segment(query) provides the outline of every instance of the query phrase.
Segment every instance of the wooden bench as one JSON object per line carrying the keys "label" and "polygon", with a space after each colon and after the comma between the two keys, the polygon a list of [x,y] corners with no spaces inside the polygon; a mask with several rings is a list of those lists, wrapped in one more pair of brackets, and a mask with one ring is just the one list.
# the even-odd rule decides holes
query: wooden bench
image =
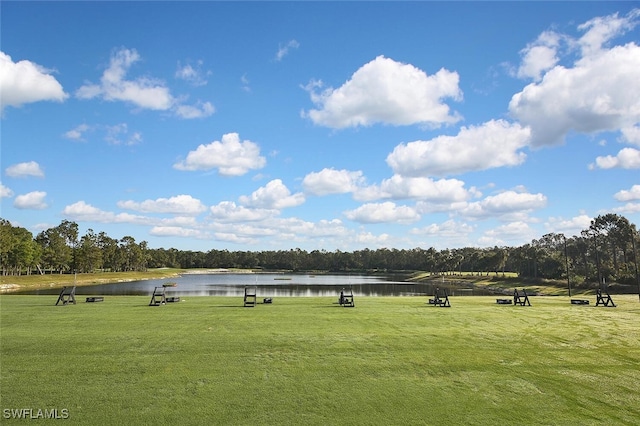
{"label": "wooden bench", "polygon": [[251,287],[245,287],[244,292],[244,302],[243,306],[246,307],[253,307],[256,305],[257,301],[257,288],[258,287],[255,286]]}
{"label": "wooden bench", "polygon": [[344,307],[355,307],[354,298],[353,293],[351,288],[348,292],[348,293],[343,289],[340,294],[339,300],[339,304],[343,306]]}
{"label": "wooden bench", "polygon": [[66,305],[70,303],[75,304],[76,304],[75,293],[76,289],[76,285],[71,287],[63,287],[60,293],[57,301],[56,304],[57,306],[62,301],[62,305]]}
{"label": "wooden bench", "polygon": [[446,289],[442,291],[444,295],[444,297],[440,297],[440,291],[437,287],[435,294],[433,298],[428,300],[428,304],[441,307],[451,307],[451,306]]}
{"label": "wooden bench", "polygon": [[149,306],[157,306],[166,304],[166,300],[165,289],[164,287],[155,287],[152,296]]}
{"label": "wooden bench", "polygon": [[85,302],[89,303],[102,302],[104,301],[104,297],[102,296],[94,296],[92,297],[86,297],[86,298]]}
{"label": "wooden bench", "polygon": [[514,289],[514,294],[513,301],[514,305],[525,306],[531,306],[528,295],[527,296],[526,290],[522,289],[522,294],[521,296],[517,289]]}
{"label": "wooden bench", "polygon": [[571,299],[571,304],[574,305],[589,305],[589,300],[583,299]]}
{"label": "wooden bench", "polygon": [[596,304],[596,306],[615,307],[617,307],[616,306],[608,292],[605,291],[605,295],[603,295],[601,290],[599,289],[598,288],[596,295],[597,299]]}
{"label": "wooden bench", "polygon": [[496,299],[496,303],[498,304],[511,305],[512,303],[512,299]]}

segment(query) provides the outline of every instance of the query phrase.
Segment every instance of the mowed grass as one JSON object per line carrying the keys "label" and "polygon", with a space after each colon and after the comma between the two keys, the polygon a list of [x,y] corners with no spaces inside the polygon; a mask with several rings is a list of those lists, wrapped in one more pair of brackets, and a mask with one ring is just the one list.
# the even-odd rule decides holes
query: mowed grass
{"label": "mowed grass", "polygon": [[452,308],[429,307],[424,297],[355,297],[356,308],[341,308],[334,300],[320,297],[276,298],[273,303],[244,309],[241,298],[197,297],[159,307],[147,307],[150,297],[108,296],[103,303],[87,303],[79,296],[77,305],[55,306],[56,296],[0,296],[1,409],[68,409],[66,424],[125,424],[316,425],[339,424],[430,424],[491,425],[638,424],[640,415],[640,305],[637,296],[614,296],[617,308],[570,305],[568,297],[531,297],[532,307],[495,305],[495,297],[451,297]]}

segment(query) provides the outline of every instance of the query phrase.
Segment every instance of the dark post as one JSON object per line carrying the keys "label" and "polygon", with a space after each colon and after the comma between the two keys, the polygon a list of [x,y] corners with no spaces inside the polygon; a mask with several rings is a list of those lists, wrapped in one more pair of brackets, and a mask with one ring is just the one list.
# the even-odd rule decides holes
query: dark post
{"label": "dark post", "polygon": [[634,226],[633,225],[631,229],[632,233],[632,246],[634,255],[635,273],[636,280],[638,288],[638,292],[639,300],[640,302],[640,281],[638,269],[638,263],[636,247],[636,231]]}
{"label": "dark post", "polygon": [[564,243],[564,249],[566,268],[567,280],[568,290],[568,294],[570,298],[571,296],[571,289],[569,271],[569,266],[567,248],[567,240],[563,233]]}

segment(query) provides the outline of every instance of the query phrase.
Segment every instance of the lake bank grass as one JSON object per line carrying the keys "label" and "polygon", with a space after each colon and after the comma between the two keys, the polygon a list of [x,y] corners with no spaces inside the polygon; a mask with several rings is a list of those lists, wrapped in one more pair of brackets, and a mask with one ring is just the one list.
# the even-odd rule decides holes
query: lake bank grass
{"label": "lake bank grass", "polygon": [[178,303],[149,308],[149,297],[127,296],[106,297],[103,303],[85,303],[83,297],[77,305],[55,306],[56,297],[4,295],[0,297],[0,380],[1,408],[68,409],[70,424],[461,424],[634,424],[640,416],[640,329],[640,304],[635,296],[616,296],[617,308],[570,305],[568,297],[531,297],[532,307],[496,306],[494,297],[451,297],[452,308],[429,307],[424,297],[356,297],[356,308],[344,308],[323,297],[278,298],[272,303],[243,309],[241,297],[192,297]]}
{"label": "lake bank grass", "polygon": [[79,286],[133,281],[151,279],[161,279],[174,277],[188,270],[172,268],[158,268],[145,271],[113,272],[99,272],[75,274],[36,274],[16,276],[8,275],[4,276],[0,276],[0,293],[9,293],[15,291],[35,290],[46,288],[58,288],[75,285]]}

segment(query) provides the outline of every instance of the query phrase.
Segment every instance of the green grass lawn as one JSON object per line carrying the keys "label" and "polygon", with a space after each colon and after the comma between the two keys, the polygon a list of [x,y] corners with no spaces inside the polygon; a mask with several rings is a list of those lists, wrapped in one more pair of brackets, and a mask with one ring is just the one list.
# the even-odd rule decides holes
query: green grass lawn
{"label": "green grass lawn", "polygon": [[77,305],[55,306],[57,296],[28,296],[0,295],[0,392],[1,424],[26,421],[6,419],[6,410],[27,408],[69,410],[64,424],[103,425],[294,424],[317,425],[337,424],[530,425],[638,424],[640,415],[640,305],[637,295],[613,296],[618,308],[595,307],[570,305],[568,297],[531,297],[532,307],[495,305],[495,297],[451,297],[452,308],[428,306],[424,297],[356,297],[356,308],[342,308],[332,299],[318,297],[275,298],[273,303],[243,309],[241,298],[197,297],[159,307],[147,307],[150,297],[108,296],[103,303],[87,303],[79,296]]}

